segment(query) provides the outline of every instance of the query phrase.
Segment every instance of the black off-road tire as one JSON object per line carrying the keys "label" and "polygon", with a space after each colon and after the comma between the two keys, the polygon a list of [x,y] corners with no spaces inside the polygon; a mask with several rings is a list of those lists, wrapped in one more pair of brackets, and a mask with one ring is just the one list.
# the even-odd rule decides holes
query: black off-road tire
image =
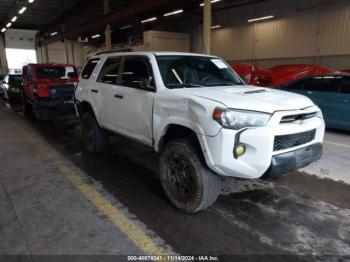
{"label": "black off-road tire", "polygon": [[[188,213],[194,213],[207,208],[213,204],[219,196],[221,187],[221,181],[218,175],[208,169],[201,157],[197,152],[195,145],[184,139],[180,139],[171,142],[163,147],[160,154],[159,164],[159,168],[161,183],[166,195],[174,206]],[[178,158],[183,158],[192,172],[187,173],[192,173],[193,181],[193,189],[186,198],[178,195],[170,179],[171,173],[169,165],[174,154]]]}
{"label": "black off-road tire", "polygon": [[28,101],[24,93],[23,89],[21,89],[20,94],[20,101],[23,113],[27,116],[30,116],[32,112],[32,107],[30,103]]}
{"label": "black off-road tire", "polygon": [[89,153],[95,154],[102,153],[107,150],[109,143],[109,137],[106,131],[101,128],[100,127],[97,122],[93,113],[91,112],[85,112],[82,117],[81,120],[81,129],[84,145],[86,149]]}

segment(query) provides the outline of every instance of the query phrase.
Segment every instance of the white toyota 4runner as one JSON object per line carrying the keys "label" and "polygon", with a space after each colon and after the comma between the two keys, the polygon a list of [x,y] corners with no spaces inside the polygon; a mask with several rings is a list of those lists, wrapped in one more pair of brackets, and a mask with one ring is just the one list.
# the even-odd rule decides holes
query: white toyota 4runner
{"label": "white toyota 4runner", "polygon": [[220,193],[220,176],[226,176],[250,179],[264,179],[278,177],[308,165],[321,157],[325,126],[321,111],[312,101],[301,95],[259,87],[247,86],[225,62],[217,57],[195,54],[164,52],[112,53],[99,54],[91,58],[83,69],[75,95],[76,107],[81,119],[83,141],[88,152],[99,153],[108,147],[108,136],[114,132],[151,147],[159,154],[159,172],[162,185],[167,196],[176,207],[187,212],[196,212],[213,204]]}

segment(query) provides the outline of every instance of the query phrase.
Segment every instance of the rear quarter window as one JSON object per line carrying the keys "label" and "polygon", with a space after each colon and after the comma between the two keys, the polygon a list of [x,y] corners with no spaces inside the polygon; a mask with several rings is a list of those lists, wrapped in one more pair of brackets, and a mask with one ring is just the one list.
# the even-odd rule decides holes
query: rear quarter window
{"label": "rear quarter window", "polygon": [[89,79],[91,76],[97,64],[100,60],[99,58],[93,58],[95,59],[90,59],[85,66],[82,71],[81,76],[84,79]]}

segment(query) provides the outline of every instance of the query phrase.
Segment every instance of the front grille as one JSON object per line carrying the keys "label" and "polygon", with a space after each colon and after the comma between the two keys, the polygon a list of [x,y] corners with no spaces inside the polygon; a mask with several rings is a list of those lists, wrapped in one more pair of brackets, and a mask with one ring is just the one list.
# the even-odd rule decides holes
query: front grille
{"label": "front grille", "polygon": [[315,112],[311,113],[299,114],[294,115],[284,116],[281,121],[280,123],[282,124],[291,123],[298,121],[301,121],[309,119],[314,117],[317,116],[317,112]]}
{"label": "front grille", "polygon": [[310,142],[314,140],[316,133],[316,129],[309,131],[301,133],[286,135],[277,136],[275,137],[274,146],[274,151],[278,151],[287,149],[299,146]]}
{"label": "front grille", "polygon": [[67,101],[72,100],[74,93],[75,89],[74,85],[54,85],[50,87],[52,88],[50,89],[54,89],[56,90],[56,94],[51,97],[54,99],[60,99],[64,101]]}

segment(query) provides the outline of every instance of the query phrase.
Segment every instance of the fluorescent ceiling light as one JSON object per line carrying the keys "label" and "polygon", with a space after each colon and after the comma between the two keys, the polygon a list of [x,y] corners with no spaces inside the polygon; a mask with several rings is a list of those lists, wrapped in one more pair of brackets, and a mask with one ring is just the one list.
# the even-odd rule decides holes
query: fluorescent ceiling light
{"label": "fluorescent ceiling light", "polygon": [[98,38],[102,36],[99,34],[97,34],[90,37],[93,39]]}
{"label": "fluorescent ceiling light", "polygon": [[146,19],[142,21],[140,22],[142,23],[146,23],[154,21],[158,19],[157,17],[153,17],[151,18]]}
{"label": "fluorescent ceiling light", "polygon": [[26,11],[27,7],[22,7],[19,11],[19,12],[17,13],[22,14]]}
{"label": "fluorescent ceiling light", "polygon": [[33,3],[35,1],[33,0],[28,0],[29,3]]}
{"label": "fluorescent ceiling light", "polygon": [[8,23],[7,23],[6,27],[8,28],[12,26],[12,23],[10,22]]}
{"label": "fluorescent ceiling light", "polygon": [[248,20],[249,23],[258,21],[270,19],[274,18],[274,15],[269,15],[271,16],[268,16],[257,18],[252,19]]}
{"label": "fluorescent ceiling light", "polygon": [[11,19],[11,22],[15,22],[18,18],[19,17],[15,16]]}
{"label": "fluorescent ceiling light", "polygon": [[221,25],[215,25],[210,28],[212,29],[218,29],[222,27]]}
{"label": "fluorescent ceiling light", "polygon": [[131,25],[126,25],[119,28],[122,30],[128,29],[134,27]]}
{"label": "fluorescent ceiling light", "polygon": [[54,36],[58,34],[58,32],[53,32],[49,35]]}
{"label": "fluorescent ceiling light", "polygon": [[[212,0],[211,3],[213,4],[221,1],[223,0]],[[204,3],[201,3],[200,6],[203,7],[204,7]]]}
{"label": "fluorescent ceiling light", "polygon": [[1,32],[4,33],[7,29],[5,27],[1,29]]}
{"label": "fluorescent ceiling light", "polygon": [[164,17],[180,14],[184,12],[184,10],[182,9],[178,9],[180,10],[177,10],[167,13],[163,15]]}

